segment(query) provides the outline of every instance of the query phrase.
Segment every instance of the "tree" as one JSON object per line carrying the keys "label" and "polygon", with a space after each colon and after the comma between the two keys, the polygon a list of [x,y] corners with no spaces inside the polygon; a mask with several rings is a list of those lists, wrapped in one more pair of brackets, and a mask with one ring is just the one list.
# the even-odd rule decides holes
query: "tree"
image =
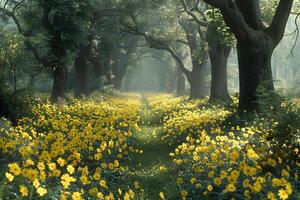
{"label": "tree", "polygon": [[[231,99],[229,95],[227,83],[227,64],[228,58],[230,54],[232,41],[230,39],[231,37],[226,30],[223,20],[220,15],[217,11],[212,9],[208,9],[206,6],[202,5],[200,1],[195,1],[187,2],[184,0],[180,0],[182,7],[186,14],[190,17],[189,20],[195,22],[193,23],[198,24],[198,30],[200,34],[203,38],[202,45],[205,45],[207,42],[208,48],[209,56],[211,63],[212,76],[211,83],[210,102],[221,101],[226,101]],[[205,54],[205,50],[203,53]]]}
{"label": "tree", "polygon": [[239,65],[240,91],[239,111],[250,111],[258,110],[258,91],[259,87],[263,87],[267,91],[273,91],[274,89],[271,66],[271,58],[275,48],[283,38],[286,26],[293,4],[293,0],[280,0],[273,18],[269,26],[266,27],[261,18],[259,0],[203,0],[207,3],[220,10],[226,24],[227,24],[237,40],[237,48]]}

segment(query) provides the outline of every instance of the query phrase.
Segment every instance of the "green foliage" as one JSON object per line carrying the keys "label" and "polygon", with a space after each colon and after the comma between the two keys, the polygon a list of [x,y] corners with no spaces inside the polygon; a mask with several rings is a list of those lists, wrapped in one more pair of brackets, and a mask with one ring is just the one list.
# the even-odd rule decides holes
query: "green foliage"
{"label": "green foliage", "polygon": [[269,141],[274,144],[275,147],[274,152],[278,154],[278,156],[284,156],[286,158],[285,162],[293,162],[298,160],[299,152],[294,151],[300,147],[300,109],[293,100],[286,97],[282,96],[275,92],[267,92],[261,88],[259,91],[259,101],[258,101],[262,113],[259,119],[264,118],[263,124],[268,128],[273,130],[268,136]]}
{"label": "green foliage", "polygon": [[216,27],[222,42],[223,43],[227,45],[234,46],[235,46],[235,42],[236,43],[234,35],[231,33],[230,29],[225,23],[223,19],[223,17],[219,9],[207,9],[205,13],[206,16],[210,26]]}
{"label": "green foliage", "polygon": [[30,116],[31,114],[31,106],[34,102],[34,99],[30,98],[30,94],[26,91],[19,91],[16,93],[10,92],[12,91],[7,90],[7,85],[3,84],[3,81],[0,88],[0,116],[3,116],[15,123],[17,120],[23,117]]}

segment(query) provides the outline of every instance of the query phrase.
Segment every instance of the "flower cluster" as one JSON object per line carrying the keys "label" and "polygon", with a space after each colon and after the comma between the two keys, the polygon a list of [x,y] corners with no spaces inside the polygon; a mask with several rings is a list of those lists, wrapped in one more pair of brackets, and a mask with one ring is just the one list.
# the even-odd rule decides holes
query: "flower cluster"
{"label": "flower cluster", "polygon": [[[286,143],[281,146],[282,151],[276,152],[279,143],[269,137],[280,124],[274,119],[265,119],[258,115],[253,123],[247,123],[242,126],[231,126],[224,120],[233,113],[224,107],[212,106],[205,106],[203,101],[196,103],[185,100],[185,104],[175,98],[173,98],[174,104],[168,104],[168,112],[165,112],[162,122],[164,133],[163,139],[169,141],[175,138],[182,143],[170,155],[175,163],[178,167],[178,178],[177,183],[181,189],[181,193],[182,199],[206,198],[211,199],[292,199],[299,197],[299,189],[300,187],[298,177],[300,170],[299,153],[296,154],[296,161],[292,162],[287,162],[289,154],[288,151],[299,151],[298,148],[294,149]],[[172,97],[152,97],[149,103],[157,110],[165,110],[164,101],[172,102]]]}
{"label": "flower cluster", "polygon": [[72,100],[68,103],[55,105],[48,103],[42,103],[35,105],[32,111],[34,117],[21,119],[14,128],[1,129],[0,149],[6,157],[11,157],[10,162],[8,165],[8,170],[5,175],[10,186],[16,190],[23,197],[35,196],[39,198],[43,198],[49,196],[53,198],[78,200],[93,197],[96,199],[134,199],[137,194],[141,189],[138,183],[133,184],[133,179],[131,188],[130,183],[122,184],[122,178],[128,170],[128,166],[124,162],[130,151],[140,152],[130,144],[129,139],[134,131],[139,131],[139,119],[138,115],[141,105],[139,95],[118,97],[104,96],[87,100]]}

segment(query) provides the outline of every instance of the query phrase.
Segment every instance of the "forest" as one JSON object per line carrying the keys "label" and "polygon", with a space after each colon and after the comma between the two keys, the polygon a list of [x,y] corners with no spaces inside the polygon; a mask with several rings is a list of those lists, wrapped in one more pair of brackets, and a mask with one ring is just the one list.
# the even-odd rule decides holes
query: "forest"
{"label": "forest", "polygon": [[0,0],[0,200],[201,200],[300,200],[300,23],[300,0]]}

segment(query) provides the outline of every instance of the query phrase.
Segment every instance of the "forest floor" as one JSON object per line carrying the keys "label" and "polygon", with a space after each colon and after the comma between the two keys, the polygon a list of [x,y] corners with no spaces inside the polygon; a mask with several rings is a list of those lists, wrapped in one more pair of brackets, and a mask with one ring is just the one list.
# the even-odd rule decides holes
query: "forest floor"
{"label": "forest floor", "polygon": [[130,157],[128,165],[131,170],[132,175],[139,181],[144,188],[145,192],[143,193],[145,194],[144,199],[159,199],[159,193],[167,194],[168,199],[180,199],[180,191],[176,183],[177,175],[176,166],[169,155],[174,149],[173,144],[172,146],[162,139],[163,129],[163,124],[152,124],[151,119],[148,118],[146,114],[150,108],[148,106],[148,99],[144,95],[141,99],[142,103],[142,109],[140,114],[142,123],[141,127],[141,131],[137,132],[133,134],[133,139],[136,143],[136,146],[140,148],[143,152],[143,154],[129,154]]}
{"label": "forest floor", "polygon": [[[237,103],[230,107],[207,104],[207,99],[190,100],[186,97],[178,97],[168,94],[146,94],[126,93],[96,94],[87,99],[74,99],[56,104],[45,101],[35,102],[31,116],[20,119],[17,126],[12,126],[10,122],[4,119],[0,120],[0,199],[7,200],[32,199],[64,199],[81,200],[87,199],[112,200],[116,199],[133,200],[150,200],[237,199],[267,199],[269,195],[275,199],[300,199],[298,174],[300,174],[300,162],[288,167],[281,161],[299,153],[298,146],[283,150],[288,154],[279,153],[280,157],[272,153],[277,144],[272,144],[266,140],[266,133],[276,133],[273,128],[287,123],[292,133],[299,133],[299,101],[294,102],[289,112],[285,112],[290,102],[283,102],[281,114],[268,119],[257,115],[254,121],[235,125],[238,121],[231,121],[227,125],[226,119],[231,118]],[[285,142],[284,147],[297,144]],[[292,118],[296,122],[290,124]],[[285,117],[283,121],[282,113]]]}

